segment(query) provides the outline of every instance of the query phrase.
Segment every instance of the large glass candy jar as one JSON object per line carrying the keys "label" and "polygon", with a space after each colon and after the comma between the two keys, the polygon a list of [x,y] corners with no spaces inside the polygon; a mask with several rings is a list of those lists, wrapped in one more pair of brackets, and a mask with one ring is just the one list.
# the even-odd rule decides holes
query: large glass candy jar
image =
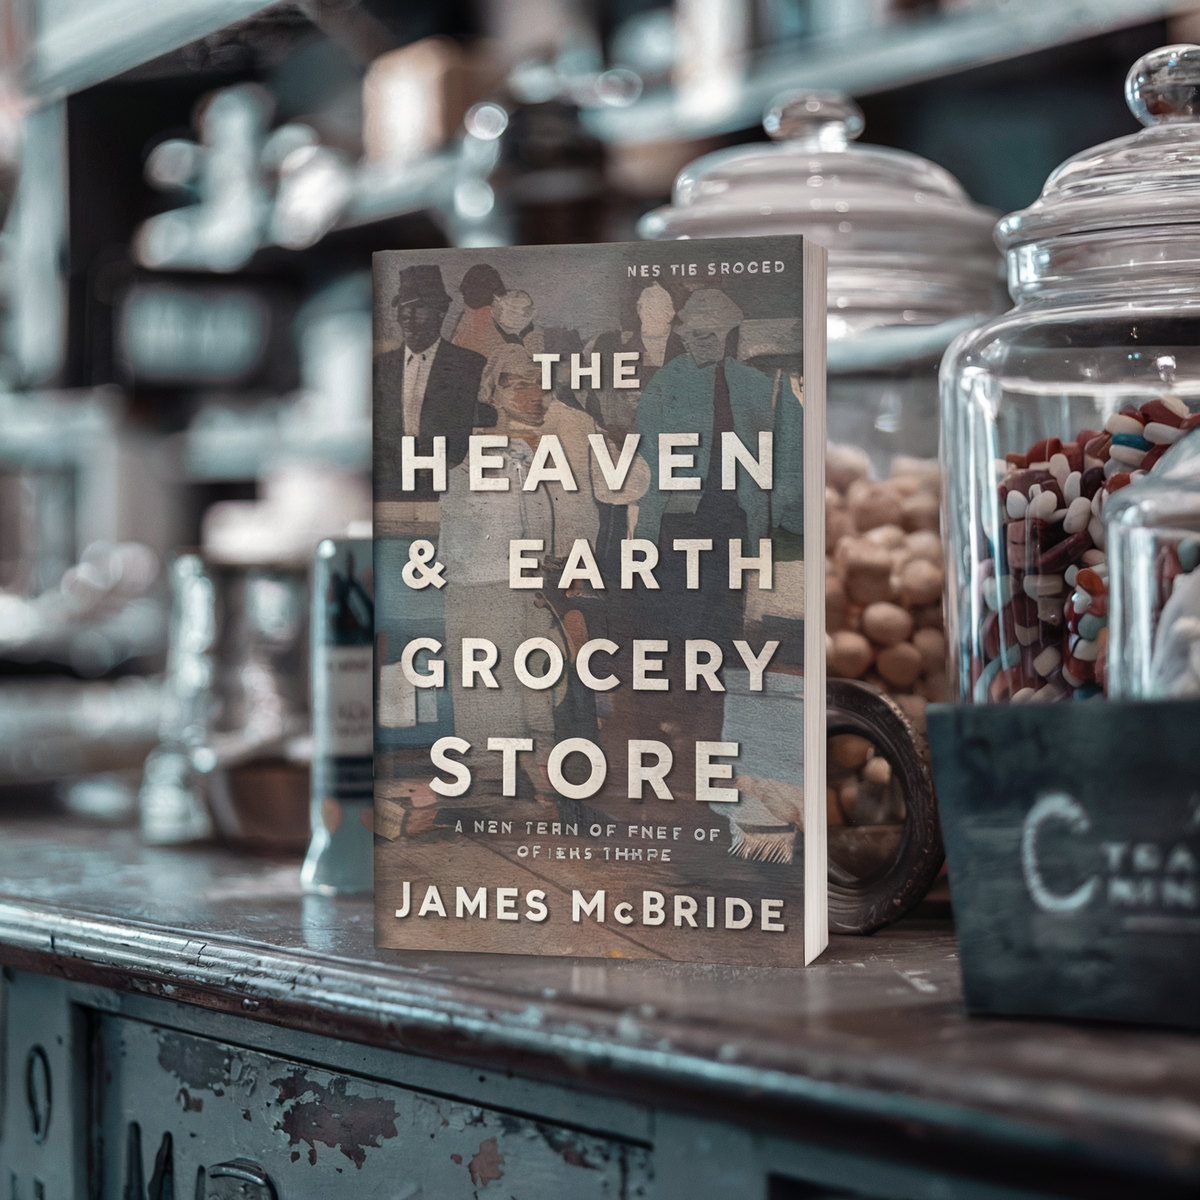
{"label": "large glass candy jar", "polygon": [[1154,474],[1164,454],[1200,421],[1200,47],[1172,45],[1139,59],[1126,78],[1126,100],[1145,129],[1074,156],[1053,172],[1035,204],[1000,221],[995,234],[1008,259],[1009,286],[1016,308],[958,339],[942,361],[943,464],[946,471],[947,607],[955,689],[960,699],[983,703],[1064,701],[1102,695],[1106,684],[1109,629],[1109,566],[1105,526],[1106,506],[1127,486]]}
{"label": "large glass candy jar", "polygon": [[[953,337],[999,310],[999,262],[990,236],[995,214],[971,203],[953,176],[929,161],[894,149],[853,143],[863,129],[862,114],[852,100],[834,93],[802,92],[783,96],[769,109],[763,126],[776,144],[737,147],[703,157],[684,169],[676,181],[672,204],[644,217],[642,236],[661,239],[799,233],[829,248],[828,305],[827,621],[830,675],[865,679],[893,694],[910,715],[919,720],[926,700],[946,698],[941,597],[943,555],[939,531],[937,363]],[[752,353],[748,337],[738,353]]]}

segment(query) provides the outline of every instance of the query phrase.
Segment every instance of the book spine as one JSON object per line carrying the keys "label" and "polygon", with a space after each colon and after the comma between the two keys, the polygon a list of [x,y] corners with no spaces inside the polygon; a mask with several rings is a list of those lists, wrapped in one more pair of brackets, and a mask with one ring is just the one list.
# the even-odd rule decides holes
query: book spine
{"label": "book spine", "polygon": [[825,507],[827,250],[805,238],[803,249],[804,540],[805,581],[804,662],[804,851],[805,904],[804,957],[807,966],[828,946],[828,851],[826,833],[826,662],[825,639]]}

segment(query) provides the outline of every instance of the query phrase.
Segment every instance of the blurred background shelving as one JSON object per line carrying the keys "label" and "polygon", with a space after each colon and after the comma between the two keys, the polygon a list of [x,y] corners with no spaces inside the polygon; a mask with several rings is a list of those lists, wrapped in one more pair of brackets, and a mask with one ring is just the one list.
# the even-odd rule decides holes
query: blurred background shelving
{"label": "blurred background shelving", "polygon": [[704,152],[762,137],[761,111],[779,90],[808,87],[853,93],[867,116],[867,140],[914,151],[952,170],[975,200],[1004,211],[1029,203],[1052,167],[1073,152],[1134,129],[1119,92],[1127,64],[1157,44],[1200,39],[1197,0],[675,0],[281,0],[11,0],[0,4],[0,789],[17,785],[91,812],[127,813],[162,720],[169,606],[165,566],[177,548],[201,545],[216,559],[296,564],[323,538],[369,517],[371,256],[375,249],[633,239],[639,217],[667,200],[677,170]]}

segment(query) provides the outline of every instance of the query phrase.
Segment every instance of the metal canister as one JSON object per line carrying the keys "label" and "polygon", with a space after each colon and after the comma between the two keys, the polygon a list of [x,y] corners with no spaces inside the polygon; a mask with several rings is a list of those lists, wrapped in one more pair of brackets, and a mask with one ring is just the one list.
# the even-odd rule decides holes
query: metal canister
{"label": "metal canister", "polygon": [[373,889],[373,637],[374,623],[372,543],[369,539],[324,539],[317,548],[314,568],[311,654],[313,731],[312,836],[301,875],[306,890],[323,894],[370,893]]}

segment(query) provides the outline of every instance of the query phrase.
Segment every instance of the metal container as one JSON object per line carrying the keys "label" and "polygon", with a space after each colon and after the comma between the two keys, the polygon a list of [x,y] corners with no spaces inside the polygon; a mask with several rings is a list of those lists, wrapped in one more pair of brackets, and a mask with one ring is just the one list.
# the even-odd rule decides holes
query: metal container
{"label": "metal container", "polygon": [[326,895],[370,893],[373,889],[373,651],[374,617],[372,543],[370,539],[327,539],[318,546],[314,564],[311,630],[313,757],[311,801],[311,839],[302,872],[304,889]]}

